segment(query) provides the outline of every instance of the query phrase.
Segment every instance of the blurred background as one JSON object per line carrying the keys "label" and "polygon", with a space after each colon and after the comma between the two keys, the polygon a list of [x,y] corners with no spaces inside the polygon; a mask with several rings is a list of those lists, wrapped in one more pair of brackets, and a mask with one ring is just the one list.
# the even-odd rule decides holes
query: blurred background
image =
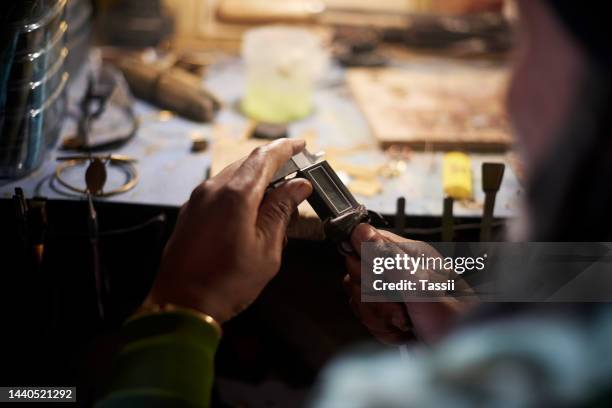
{"label": "blurred background", "polygon": [[[281,137],[303,137],[310,152],[321,151],[360,203],[381,214],[393,232],[416,239],[438,241],[500,239],[510,219],[519,213],[522,194],[522,166],[515,149],[504,106],[516,16],[512,0],[25,0],[2,5],[0,81],[0,246],[3,300],[11,311],[5,360],[13,383],[79,384],[93,399],[95,379],[103,374],[115,345],[112,333],[143,299],[156,272],[161,251],[179,210],[196,185],[263,143]],[[322,365],[340,351],[371,338],[352,315],[341,285],[344,262],[333,246],[324,240],[320,221],[306,203],[292,229],[281,272],[250,311],[229,323],[218,357],[215,402],[219,406],[302,406]],[[486,163],[502,166],[498,184],[484,187]],[[34,327],[23,317],[39,316]],[[31,344],[44,338],[45,347]]]}

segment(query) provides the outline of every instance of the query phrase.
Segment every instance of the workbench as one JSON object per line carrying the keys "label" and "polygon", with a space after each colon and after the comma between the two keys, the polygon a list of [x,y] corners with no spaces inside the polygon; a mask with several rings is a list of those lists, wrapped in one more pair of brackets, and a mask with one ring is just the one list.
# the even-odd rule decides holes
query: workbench
{"label": "workbench", "polygon": [[[108,337],[108,330],[116,330],[140,304],[149,290],[158,268],[163,246],[174,223],[180,206],[188,199],[193,188],[205,178],[211,166],[211,149],[200,153],[191,153],[192,137],[196,135],[214,139],[217,131],[222,128],[224,137],[240,140],[250,122],[235,109],[243,91],[244,66],[237,57],[228,57],[209,70],[205,84],[222,99],[225,105],[214,125],[194,123],[166,113],[138,100],[134,108],[142,123],[135,138],[116,152],[138,158],[139,184],[130,192],[106,198],[96,198],[96,209],[100,225],[101,262],[112,283],[112,307],[103,326],[97,318],[85,198],[62,190],[52,182],[58,156],[70,154],[55,149],[39,169],[26,178],[13,181],[0,180],[0,256],[6,264],[19,255],[11,202],[15,187],[22,187],[27,197],[44,196],[51,200],[46,206],[49,222],[45,238],[46,244],[44,271],[35,276],[24,263],[3,273],[2,298],[11,306],[6,321],[20,323],[10,327],[19,334],[11,350],[21,369],[32,367],[30,373],[55,379],[61,374],[67,383],[75,384],[108,369],[112,347],[90,347],[94,340]],[[291,240],[284,252],[281,270],[250,308],[224,326],[224,338],[216,358],[216,393],[231,401],[241,398],[256,400],[291,393],[292,406],[301,406],[322,368],[333,358],[350,347],[372,340],[368,332],[354,316],[342,286],[345,261],[333,245],[321,241]],[[291,137],[316,134],[319,147],[324,150],[360,147],[356,154],[345,158],[357,164],[381,163],[389,160],[376,144],[360,111],[347,87],[343,70],[335,66],[317,88],[313,115],[289,126]],[[398,178],[383,179],[383,192],[372,197],[356,196],[367,207],[388,215],[395,214],[397,197],[406,198],[407,227],[439,227],[443,196],[441,178],[443,152],[415,152]],[[506,218],[517,214],[521,188],[512,168],[508,165],[496,204],[495,216]],[[480,164],[484,161],[508,161],[504,154],[471,154],[473,167],[475,203],[482,203],[484,194],[480,190]],[[455,214],[463,218],[480,217],[482,208],[456,202]],[[77,101],[86,86],[84,73],[71,86],[71,101]],[[123,181],[123,174],[112,167],[109,171],[109,189]],[[74,135],[75,122],[67,118],[61,137]],[[83,173],[66,175],[73,182],[83,186]],[[91,366],[85,375],[73,368],[82,366],[85,359]],[[87,400],[88,387],[80,387],[81,400]],[[33,314],[39,317],[39,325],[27,324]],[[414,237],[420,239],[437,239],[436,234]],[[94,350],[86,360],[83,350]]]}
{"label": "workbench", "polygon": [[[141,122],[136,138],[114,153],[129,155],[139,160],[137,166],[140,176],[139,184],[131,191],[111,197],[97,199],[118,203],[170,206],[181,206],[188,198],[193,188],[205,178],[211,164],[211,149],[200,153],[191,152],[192,136],[203,136],[211,139],[213,143],[215,129],[224,128],[224,137],[240,139],[250,122],[237,109],[244,87],[244,67],[239,57],[228,55],[209,68],[205,81],[206,86],[222,100],[224,107],[218,114],[215,125],[191,122],[171,114],[161,114],[158,109],[141,101],[136,101],[135,110]],[[333,65],[327,74],[317,85],[315,93],[315,109],[312,115],[289,126],[290,137],[316,134],[318,146],[322,149],[349,149],[359,146],[358,151],[346,159],[356,164],[382,163],[388,160],[371,135],[366,122],[347,87],[344,69]],[[406,199],[405,213],[416,216],[439,216],[442,212],[443,195],[442,186],[442,152],[421,152],[415,151],[406,162],[405,170],[397,177],[383,180],[382,193],[367,197],[356,195],[357,199],[371,209],[387,215],[395,214],[396,201],[400,196]],[[11,198],[15,187],[22,187],[27,197],[42,196],[51,199],[65,199],[84,200],[81,196],[60,189],[52,179],[57,164],[56,157],[67,154],[56,148],[38,170],[25,178],[12,181],[0,180],[0,198]],[[471,155],[473,167],[474,202],[470,205],[455,203],[455,215],[462,217],[477,217],[481,215],[484,195],[480,188],[480,168],[483,161],[509,162],[506,154],[478,154]],[[508,165],[495,206],[495,216],[506,218],[517,214],[522,190],[512,167]],[[70,88],[71,102],[77,101],[85,86],[84,76],[82,72]],[[110,168],[108,178],[108,188],[122,183],[124,176],[119,170]],[[61,138],[74,134],[76,125],[74,120],[66,119]],[[83,173],[67,173],[66,178],[78,185],[84,185]],[[426,69],[431,62],[402,62],[412,69]]]}

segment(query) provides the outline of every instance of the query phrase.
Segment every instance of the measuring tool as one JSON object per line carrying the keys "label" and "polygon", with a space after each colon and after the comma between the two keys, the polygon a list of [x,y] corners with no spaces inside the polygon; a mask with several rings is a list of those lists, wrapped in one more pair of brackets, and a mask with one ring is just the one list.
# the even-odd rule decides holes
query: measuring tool
{"label": "measuring tool", "polygon": [[272,186],[277,185],[291,175],[309,180],[313,187],[313,193],[307,200],[318,216],[322,220],[326,236],[338,245],[339,250],[344,254],[351,254],[355,253],[350,243],[350,236],[354,228],[360,223],[371,223],[374,217],[385,223],[384,219],[379,214],[367,210],[365,206],[359,203],[340,179],[328,162],[322,159],[323,153],[313,154],[305,150],[293,157],[279,169],[272,179]]}

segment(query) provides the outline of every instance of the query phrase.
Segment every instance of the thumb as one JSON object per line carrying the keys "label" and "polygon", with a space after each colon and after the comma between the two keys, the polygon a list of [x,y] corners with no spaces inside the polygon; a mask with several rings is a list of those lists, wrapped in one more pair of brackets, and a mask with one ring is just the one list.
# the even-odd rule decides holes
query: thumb
{"label": "thumb", "polygon": [[384,240],[383,238],[377,229],[368,224],[363,223],[356,226],[353,231],[351,235],[351,244],[353,248],[361,258],[361,242],[379,242]]}
{"label": "thumb", "polygon": [[287,227],[291,219],[292,215],[296,210],[299,204],[307,198],[312,192],[312,186],[306,179],[297,178],[288,181],[275,189],[266,195],[260,207],[257,222],[258,227],[272,245],[277,245],[282,248],[283,241]]}

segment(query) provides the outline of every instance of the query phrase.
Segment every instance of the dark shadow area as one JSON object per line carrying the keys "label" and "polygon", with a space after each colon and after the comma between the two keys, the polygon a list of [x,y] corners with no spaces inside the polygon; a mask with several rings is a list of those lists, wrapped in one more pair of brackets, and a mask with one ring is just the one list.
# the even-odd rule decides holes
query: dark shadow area
{"label": "dark shadow area", "polygon": [[[108,283],[104,298],[105,320],[100,319],[97,306],[91,245],[88,236],[86,201],[55,200],[46,202],[47,223],[44,235],[44,256],[41,264],[36,263],[28,244],[21,239],[12,200],[0,200],[0,283],[3,328],[2,333],[2,383],[6,385],[77,385],[79,405],[88,407],[96,394],[102,391],[103,378],[121,341],[116,334],[123,321],[137,308],[149,289],[157,270],[162,250],[175,222],[178,209],[96,202],[100,235],[99,241],[100,267]],[[344,261],[334,246],[322,241],[290,240],[285,250],[281,271],[251,308],[225,325],[216,363],[217,381],[214,391],[215,406],[244,406],[243,402],[265,400],[267,406],[301,406],[323,366],[333,357],[357,344],[373,341],[368,333],[354,317],[342,285],[345,270]],[[413,237],[420,239],[437,239],[435,230],[440,224],[439,218],[406,217],[406,226],[432,232]],[[478,230],[458,232],[459,237],[467,240],[477,236]]]}

